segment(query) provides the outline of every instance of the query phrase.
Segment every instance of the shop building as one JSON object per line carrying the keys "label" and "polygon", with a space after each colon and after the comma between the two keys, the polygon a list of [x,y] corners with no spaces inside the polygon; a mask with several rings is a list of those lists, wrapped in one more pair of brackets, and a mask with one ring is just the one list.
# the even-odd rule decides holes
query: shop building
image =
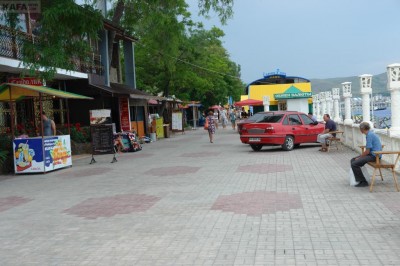
{"label": "shop building", "polygon": [[[17,30],[7,26],[3,23],[0,23],[0,41],[1,45],[0,54],[0,83],[5,83],[7,82],[28,85],[51,87],[63,91],[67,91],[66,86],[66,82],[72,80],[88,80],[88,73],[98,73],[102,72],[99,55],[94,49],[90,56],[93,61],[89,64],[74,59],[74,70],[68,71],[58,68],[52,81],[45,81],[27,77],[20,77],[25,70],[22,66],[22,49],[24,41],[33,41],[36,37],[32,34],[32,30],[27,26],[32,24],[25,22],[26,16],[21,16],[21,29]],[[15,114],[15,118],[14,125],[18,126],[26,131],[37,131],[37,127],[39,123],[39,101],[35,98],[21,98],[14,102],[4,102],[0,103],[0,133],[6,133],[11,131],[11,104]],[[66,99],[56,99],[46,96],[42,98],[43,106],[45,113],[59,125],[64,125],[67,121],[67,109],[68,103]],[[30,132],[35,135],[38,132]]]}
{"label": "shop building", "polygon": [[[262,100],[269,99],[269,101],[262,106],[253,106],[253,113],[264,111],[264,106],[269,104],[268,108],[272,111],[276,110],[283,111],[287,110],[290,111],[300,111],[306,113],[312,111],[312,93],[310,80],[301,77],[293,76],[287,76],[285,73],[278,70],[275,72],[265,73],[263,78],[251,82],[246,88],[247,98],[249,99]],[[246,97],[242,98],[246,100]]]}
{"label": "shop building", "polygon": [[[21,63],[22,57],[22,48],[24,41],[32,41],[38,38],[34,35],[35,29],[30,28],[34,19],[28,16],[21,16],[20,21],[21,27],[17,30],[8,26],[0,20],[0,40],[1,44],[0,55],[0,83],[13,82],[34,85],[42,85],[68,92],[76,93],[94,98],[94,100],[83,103],[81,101],[60,99],[54,100],[51,96],[43,99],[43,109],[50,118],[61,128],[67,121],[67,109],[69,109],[70,122],[74,124],[89,125],[89,110],[98,109],[110,109],[113,123],[116,123],[116,131],[129,130],[137,130],[140,135],[147,135],[149,126],[145,118],[148,117],[148,104],[149,100],[160,102],[166,98],[150,95],[136,88],[134,49],[135,38],[127,34],[125,30],[106,19],[103,20],[104,29],[99,33],[99,40],[88,40],[91,47],[90,63],[84,62],[74,59],[74,71],[68,71],[59,68],[52,81],[41,81],[31,78],[20,78],[21,74],[24,70]],[[39,123],[38,118],[39,110],[37,101],[32,99],[22,100],[17,101],[14,108],[17,115],[14,125],[33,124],[33,127]],[[0,103],[0,132],[10,131],[10,117],[11,111],[9,103]],[[111,30],[116,32],[112,60],[108,56],[108,34]],[[124,65],[121,66],[121,53],[124,57]]]}

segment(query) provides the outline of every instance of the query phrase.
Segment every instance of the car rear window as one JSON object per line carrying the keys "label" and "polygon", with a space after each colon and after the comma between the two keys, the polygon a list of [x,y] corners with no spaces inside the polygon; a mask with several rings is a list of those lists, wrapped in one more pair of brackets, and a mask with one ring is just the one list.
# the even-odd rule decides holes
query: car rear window
{"label": "car rear window", "polygon": [[281,121],[284,115],[282,114],[278,114],[274,115],[265,115],[261,121],[259,121],[257,122],[264,123],[266,122],[271,123],[277,123]]}
{"label": "car rear window", "polygon": [[257,113],[247,119],[247,121],[252,122],[260,122],[264,117],[265,116],[269,114],[265,114]]}

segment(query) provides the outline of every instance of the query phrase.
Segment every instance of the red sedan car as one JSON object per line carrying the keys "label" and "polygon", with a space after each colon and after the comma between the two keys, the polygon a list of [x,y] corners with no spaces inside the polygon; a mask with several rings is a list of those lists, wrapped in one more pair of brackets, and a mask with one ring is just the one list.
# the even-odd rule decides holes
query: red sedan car
{"label": "red sedan car", "polygon": [[240,134],[242,129],[245,124],[253,123],[262,121],[264,119],[265,115],[272,114],[274,113],[272,112],[258,112],[246,119],[242,120],[240,120],[237,124],[237,129],[239,134]]}
{"label": "red sedan car", "polygon": [[256,122],[244,124],[242,128],[241,127],[240,136],[242,143],[249,144],[254,151],[258,151],[262,149],[263,146],[272,145],[281,145],[284,150],[289,151],[303,143],[315,143],[317,139],[317,135],[324,131],[324,124],[315,122],[304,113],[293,111],[273,111],[265,113],[263,119]]}

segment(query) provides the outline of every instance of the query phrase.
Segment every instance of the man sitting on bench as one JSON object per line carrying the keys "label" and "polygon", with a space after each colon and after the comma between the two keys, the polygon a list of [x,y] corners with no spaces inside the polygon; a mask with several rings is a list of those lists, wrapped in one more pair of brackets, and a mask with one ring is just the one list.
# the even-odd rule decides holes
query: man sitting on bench
{"label": "man sitting on bench", "polygon": [[367,122],[362,122],[359,127],[362,134],[366,134],[366,144],[365,149],[360,156],[351,159],[351,167],[355,177],[356,182],[360,182],[354,187],[365,187],[369,185],[364,176],[362,172],[361,167],[367,163],[376,160],[376,156],[374,152],[382,150],[381,142],[378,136],[374,132],[370,131],[370,124]]}
{"label": "man sitting on bench", "polygon": [[335,135],[337,134],[332,134],[328,132],[336,131],[337,127],[336,128],[336,123],[332,120],[330,118],[329,114],[324,114],[323,119],[325,122],[325,129],[321,135],[320,133],[317,137],[317,142],[321,143],[321,149],[318,151],[326,152],[327,150],[326,139],[329,138],[337,136]]}

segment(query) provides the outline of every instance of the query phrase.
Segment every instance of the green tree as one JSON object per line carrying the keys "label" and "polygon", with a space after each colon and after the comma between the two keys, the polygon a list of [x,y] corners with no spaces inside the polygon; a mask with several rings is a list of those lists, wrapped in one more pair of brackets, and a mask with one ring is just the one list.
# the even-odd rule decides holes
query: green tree
{"label": "green tree", "polygon": [[187,100],[201,100],[204,105],[208,106],[219,103],[226,103],[228,95],[236,99],[243,93],[244,85],[240,79],[240,67],[229,59],[229,55],[226,50],[222,45],[221,39],[224,35],[223,31],[215,27],[210,30],[205,30],[201,27],[191,30],[186,45],[183,49],[180,59],[177,64],[178,69],[175,83],[174,92],[178,97]]}
{"label": "green tree", "polygon": [[[239,80],[240,73],[236,71],[238,69],[234,63],[230,61],[227,52],[222,46],[221,38],[225,35],[222,30],[215,28],[209,31],[205,31],[200,24],[193,23],[184,0],[170,1],[156,0],[151,2],[135,1],[134,5],[125,4],[125,8],[132,7],[130,11],[126,10],[127,15],[121,17],[121,25],[139,39],[135,51],[135,57],[138,88],[154,93],[163,92],[164,96],[174,95],[181,99],[188,100],[203,100],[211,102],[226,102],[226,95],[240,95],[240,89],[244,87]],[[168,115],[164,113],[164,108],[161,108],[161,113],[166,120]]]}
{"label": "green tree", "polygon": [[[40,26],[36,33],[39,38],[25,43],[23,51],[23,65],[29,69],[29,74],[40,77],[50,79],[55,76],[56,68],[62,68],[68,70],[75,70],[74,61],[78,61],[87,62],[90,58],[89,53],[91,48],[87,39],[96,39],[99,30],[103,25],[101,16],[99,12],[95,11],[95,6],[98,0],[85,0],[85,5],[80,6],[76,5],[74,0],[41,0],[41,6],[42,12],[38,22]],[[155,20],[154,24],[146,23],[144,27],[133,24],[138,21],[144,21],[154,17],[152,15],[155,10],[164,12],[164,14],[183,14],[183,17],[187,17],[186,4],[184,0],[164,1],[166,0],[110,0],[114,8],[110,13],[112,22],[120,26],[123,20],[125,21],[124,25],[132,25],[136,30],[132,31],[133,34],[139,33],[148,27],[153,28],[159,23],[168,23],[165,25],[180,27],[179,23],[173,23],[174,21],[168,21],[171,17],[164,16],[165,19]],[[222,23],[225,23],[232,15],[233,0],[199,0],[200,13],[205,16],[212,10],[216,12],[220,18]],[[115,32],[111,30],[109,33],[109,43],[113,44],[115,39]],[[170,36],[164,36],[159,35],[159,39],[165,41],[172,41],[175,39]],[[113,53],[113,45],[109,45],[109,57],[111,62]],[[168,46],[162,46],[168,49],[173,49],[173,45]],[[176,33],[172,27],[169,35]]]}
{"label": "green tree", "polygon": [[38,20],[39,25],[35,34],[39,38],[25,41],[23,48],[23,64],[29,71],[29,75],[36,76],[49,79],[53,78],[57,68],[69,70],[75,70],[75,65],[77,61],[84,63],[90,63],[90,55],[91,49],[88,39],[97,40],[98,32],[102,27],[102,15],[89,5],[78,6],[73,0],[42,0],[41,8],[42,12]]}
{"label": "green tree", "polygon": [[[184,0],[176,0],[172,1],[158,0],[113,0],[114,8],[111,13],[113,23],[120,25],[122,20],[125,19],[126,21],[133,20],[136,18],[144,20],[148,17],[153,17],[152,15],[154,11],[161,10],[168,13],[173,12],[181,13],[186,9],[187,5]],[[200,14],[205,16],[212,10],[216,12],[222,23],[226,23],[227,19],[232,17],[233,0],[198,0],[198,5],[200,9]],[[113,44],[115,37],[115,31],[109,31],[109,44]],[[109,45],[109,57],[111,62],[113,51],[113,45]],[[96,4],[97,0],[87,1]],[[124,26],[130,26],[126,22]],[[161,18],[160,21],[164,21]]]}
{"label": "green tree", "polygon": [[[136,51],[136,65],[138,69],[137,77],[141,76],[138,82],[140,88],[155,92],[163,92],[167,97],[170,93],[170,90],[172,78],[176,70],[176,59],[180,53],[179,48],[185,37],[185,30],[187,21],[190,14],[186,12],[186,4],[184,0],[176,1],[164,1],[160,0],[144,6],[140,5],[136,6],[137,15],[124,18],[122,25],[140,39]],[[144,78],[147,82],[141,82]],[[178,17],[182,18],[179,21]]]}
{"label": "green tree", "polygon": [[[206,32],[199,24],[192,23],[185,0],[166,1],[162,0],[116,0],[112,2],[114,7],[110,13],[113,22],[126,28],[129,33],[140,39],[136,51],[136,59],[138,82],[138,88],[153,92],[162,92],[167,96],[174,94],[185,99],[203,99],[213,103],[224,102],[227,95],[235,96],[240,95],[240,68],[234,63],[229,60],[229,56],[219,40],[223,35],[222,31],[216,28]],[[23,63],[30,71],[30,75],[41,76],[50,80],[54,75],[57,68],[62,68],[73,71],[76,60],[86,62],[89,58],[90,47],[87,40],[97,38],[98,31],[102,28],[102,18],[100,13],[94,10],[95,0],[88,0],[86,5],[81,6],[75,5],[73,0],[42,0],[42,14],[39,20],[40,27],[38,40],[33,43],[25,42]],[[205,15],[212,10],[216,12],[224,24],[232,15],[233,0],[199,0],[200,14]],[[112,44],[116,33],[109,31],[109,40]],[[113,45],[108,46],[113,49]],[[109,54],[113,54],[110,49]]]}

